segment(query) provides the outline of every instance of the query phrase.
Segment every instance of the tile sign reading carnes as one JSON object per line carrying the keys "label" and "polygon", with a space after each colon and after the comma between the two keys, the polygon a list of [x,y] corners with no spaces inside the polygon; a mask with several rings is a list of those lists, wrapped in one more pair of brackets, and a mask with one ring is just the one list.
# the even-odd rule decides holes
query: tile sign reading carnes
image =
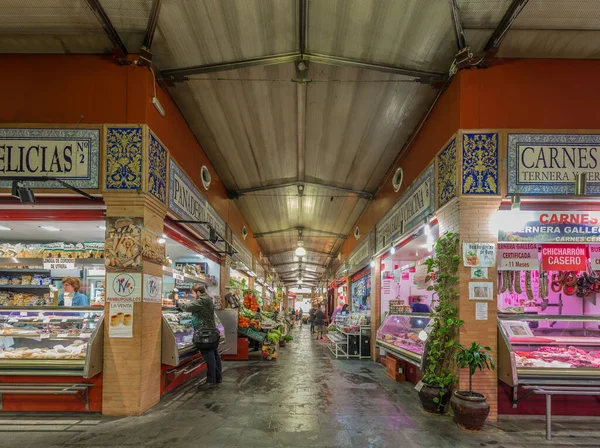
{"label": "tile sign reading carnes", "polygon": [[513,226],[517,223],[516,227],[509,230],[500,225],[498,233],[498,242],[505,242],[572,243],[600,242],[600,212],[549,212],[544,211],[528,212],[507,211],[502,213],[507,216],[500,221],[506,222],[506,226]]}
{"label": "tile sign reading carnes", "polygon": [[542,245],[542,269],[548,271],[587,271],[587,251],[586,245],[580,244],[553,244],[551,245]]}
{"label": "tile sign reading carnes", "polygon": [[567,194],[575,194],[575,177],[577,173],[587,173],[587,185],[586,190],[588,194],[600,194],[600,135],[580,134],[508,134],[508,194],[534,194],[538,195]]}
{"label": "tile sign reading carnes", "polygon": [[[99,185],[98,161],[100,149],[100,129],[60,129],[52,128],[42,129],[0,128],[0,188],[11,188],[11,181],[1,180],[8,177],[17,177],[24,180],[34,177],[50,177],[59,178],[80,189],[97,189]],[[28,186],[40,188],[65,188],[57,182],[27,182]]]}
{"label": "tile sign reading carnes", "polygon": [[434,174],[434,165],[432,164],[425,171],[408,189],[394,206],[376,226],[376,252],[378,252],[401,237],[402,223],[403,221],[405,234],[425,219],[428,215],[433,214],[435,210],[434,191],[435,187]]}
{"label": "tile sign reading carnes", "polygon": [[[216,230],[220,236],[225,237],[225,223],[200,192],[193,183],[177,165],[173,160],[170,160],[170,169],[169,208],[184,220],[192,220],[206,222]],[[210,233],[208,225],[198,224],[192,224],[192,227],[198,231],[203,237],[208,238]],[[225,243],[219,242],[215,246],[223,250]]]}

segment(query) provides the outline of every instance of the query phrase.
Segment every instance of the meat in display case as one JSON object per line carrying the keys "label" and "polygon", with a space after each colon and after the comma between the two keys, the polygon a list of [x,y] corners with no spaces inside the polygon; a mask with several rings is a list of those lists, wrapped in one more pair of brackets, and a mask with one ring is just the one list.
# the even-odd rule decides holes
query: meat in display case
{"label": "meat in display case", "polygon": [[377,332],[376,345],[394,354],[400,358],[420,368],[425,344],[419,337],[419,333],[426,327],[430,320],[429,314],[421,313],[406,313],[408,314],[387,315]]}
{"label": "meat in display case", "polygon": [[90,379],[102,370],[103,344],[103,310],[98,308],[80,307],[59,308],[55,307],[1,307],[0,312],[0,375],[55,375],[82,376]]}
{"label": "meat in display case", "polygon": [[499,315],[499,325],[498,373],[500,380],[510,386],[549,384],[557,385],[568,384],[574,381],[586,383],[600,383],[600,316],[538,315],[519,314],[521,315]]}
{"label": "meat in display case", "polygon": [[[182,360],[199,352],[192,343],[194,331],[192,321],[192,314],[170,309],[163,311],[162,346],[162,363],[171,366],[178,366]],[[221,343],[224,341],[225,329],[215,312],[215,321],[218,329],[221,335]]]}

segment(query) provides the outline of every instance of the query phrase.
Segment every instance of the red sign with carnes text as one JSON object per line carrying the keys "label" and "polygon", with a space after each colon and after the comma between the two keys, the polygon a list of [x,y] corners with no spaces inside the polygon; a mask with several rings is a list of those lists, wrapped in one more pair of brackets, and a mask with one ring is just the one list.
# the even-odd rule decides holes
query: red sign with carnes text
{"label": "red sign with carnes text", "polygon": [[542,245],[542,268],[547,271],[582,271],[587,270],[587,261],[588,257],[586,245],[576,244],[564,245],[566,244],[554,244],[550,245]]}

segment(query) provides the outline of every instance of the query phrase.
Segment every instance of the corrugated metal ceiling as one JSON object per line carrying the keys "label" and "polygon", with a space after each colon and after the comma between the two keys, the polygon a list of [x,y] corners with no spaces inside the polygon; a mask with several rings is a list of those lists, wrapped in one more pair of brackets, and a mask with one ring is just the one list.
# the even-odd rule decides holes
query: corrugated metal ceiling
{"label": "corrugated metal ceiling", "polygon": [[[435,97],[437,89],[414,81],[421,75],[405,71],[431,71],[446,74],[457,50],[448,0],[194,0],[162,0],[152,52],[158,70],[189,68],[298,53],[303,50],[319,57],[319,63],[310,62],[304,85],[291,81],[298,76],[294,62],[188,76],[190,80],[175,83],[169,90],[230,191],[303,181],[368,192],[376,191],[390,165]],[[369,201],[353,193],[309,184],[299,198],[297,185],[245,194],[236,201],[255,234],[290,228],[286,233],[270,234],[260,239],[265,254],[287,252],[270,257],[273,264],[294,262],[293,251],[297,244],[297,227],[341,234],[349,233]],[[31,53],[109,53],[113,45],[86,0],[4,0],[0,12],[0,52]],[[530,0],[514,23],[498,53],[498,57],[600,57],[600,0]],[[154,0],[99,0],[128,52],[138,52],[146,33]],[[473,53],[480,53],[511,4],[511,0],[458,0],[465,37]],[[332,235],[304,230],[305,248],[336,254],[344,240]],[[404,76],[375,70],[357,67],[356,61],[405,69]],[[310,251],[304,261],[324,265],[332,258]],[[306,3],[306,45],[302,45],[301,8]],[[277,267],[281,272],[298,268],[294,264]],[[324,269],[307,265],[303,269],[320,272]]]}

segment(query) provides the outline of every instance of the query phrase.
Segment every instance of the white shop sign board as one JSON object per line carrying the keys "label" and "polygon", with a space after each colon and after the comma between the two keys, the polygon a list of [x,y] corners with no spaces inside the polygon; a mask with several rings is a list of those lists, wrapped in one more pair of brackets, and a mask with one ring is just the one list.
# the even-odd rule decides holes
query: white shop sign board
{"label": "white shop sign board", "polygon": [[72,258],[44,258],[43,263],[44,269],[49,270],[75,270],[75,260]]}
{"label": "white shop sign board", "polygon": [[519,271],[524,270],[526,271],[539,270],[538,245],[533,243],[498,243],[497,265],[499,270],[512,271]]}

